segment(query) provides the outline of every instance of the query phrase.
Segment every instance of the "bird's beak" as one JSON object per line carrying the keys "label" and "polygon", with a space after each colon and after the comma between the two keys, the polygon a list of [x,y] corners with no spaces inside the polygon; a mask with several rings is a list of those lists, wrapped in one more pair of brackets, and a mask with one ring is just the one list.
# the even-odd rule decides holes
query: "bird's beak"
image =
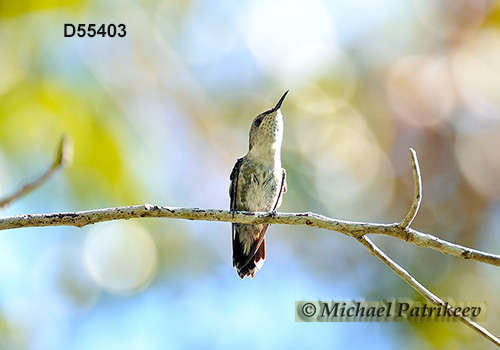
{"label": "bird's beak", "polygon": [[290,90],[287,90],[280,99],[276,105],[273,110],[278,110],[280,109],[283,102],[285,98],[289,91]]}

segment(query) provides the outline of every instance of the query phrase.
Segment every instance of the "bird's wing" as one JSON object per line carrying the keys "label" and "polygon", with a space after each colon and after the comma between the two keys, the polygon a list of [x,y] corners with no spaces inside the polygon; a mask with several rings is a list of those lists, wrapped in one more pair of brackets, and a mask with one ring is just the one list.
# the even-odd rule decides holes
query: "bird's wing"
{"label": "bird's wing", "polygon": [[239,158],[236,162],[234,166],[230,175],[230,185],[229,189],[230,203],[230,210],[236,210],[236,201],[238,184],[239,174],[240,169],[242,162],[242,158]]}
{"label": "bird's wing", "polygon": [[[230,210],[233,211],[238,209],[236,207],[237,203],[237,199],[236,201],[238,188],[239,173],[242,162],[242,158],[239,158],[236,162],[234,166],[230,175],[230,184],[229,188],[230,204]],[[232,224],[232,238],[233,246],[234,248],[235,240],[235,224]]]}
{"label": "bird's wing", "polygon": [[273,210],[275,210],[279,207],[280,207],[282,200],[282,195],[287,192],[286,172],[286,171],[283,167],[282,170],[282,179],[279,193],[277,199],[273,208]]}
{"label": "bird's wing", "polygon": [[[243,246],[237,237],[238,225],[233,223],[232,228],[233,261],[233,266],[236,267],[238,273],[241,278],[248,276],[253,277],[262,264],[265,259],[265,246],[262,245],[262,240],[260,240],[249,255],[243,254]],[[230,210],[238,210],[237,205],[238,186],[240,169],[243,159],[239,158],[235,164],[230,175],[230,180],[231,180],[229,188],[230,202]],[[255,230],[255,232],[250,235],[263,237],[268,226],[267,224],[265,225],[240,225],[239,230]],[[253,264],[249,263],[253,260]]]}

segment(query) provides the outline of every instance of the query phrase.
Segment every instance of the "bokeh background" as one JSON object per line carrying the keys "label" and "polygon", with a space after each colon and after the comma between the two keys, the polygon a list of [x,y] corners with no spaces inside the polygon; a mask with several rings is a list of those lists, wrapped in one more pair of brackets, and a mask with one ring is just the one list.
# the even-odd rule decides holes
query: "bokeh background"
{"label": "bokeh background", "polygon": [[[381,222],[398,222],[410,207],[413,186],[408,149],[413,146],[419,154],[424,186],[423,206],[412,227],[454,242],[500,254],[500,3],[494,0],[336,0],[178,1],[34,0],[14,1],[0,0],[0,194],[6,195],[49,166],[62,133],[74,140],[74,162],[40,189],[2,210],[1,215],[79,210],[146,203],[185,207],[228,208],[228,176],[236,159],[247,152],[249,126],[254,116],[273,105],[285,90],[291,89],[282,109],[286,120],[282,162],[288,173],[289,191],[280,210],[288,212],[312,211],[340,219]],[[267,262],[253,280],[240,280],[232,268],[230,224],[156,219],[104,223],[85,228],[57,227],[12,230],[0,232],[0,349],[113,349],[268,348],[483,349],[490,344],[460,323],[294,323],[295,300],[382,300],[388,298],[421,299],[415,292],[353,239],[325,230],[275,225],[268,231]],[[494,333],[500,335],[500,269],[448,256],[385,237],[373,237],[376,243],[430,289],[447,300],[483,300],[488,302],[488,321],[483,324]],[[126,24],[126,38],[64,38],[64,23]]]}

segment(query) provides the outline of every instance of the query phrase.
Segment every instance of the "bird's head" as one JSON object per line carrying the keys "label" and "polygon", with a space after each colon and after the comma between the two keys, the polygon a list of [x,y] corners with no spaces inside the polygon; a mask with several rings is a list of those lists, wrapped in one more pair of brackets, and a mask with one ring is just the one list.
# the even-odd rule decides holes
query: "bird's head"
{"label": "bird's head", "polygon": [[249,153],[256,152],[258,153],[267,151],[266,148],[280,147],[283,137],[283,116],[281,112],[281,106],[288,92],[286,91],[275,106],[258,115],[253,121],[251,127],[249,137]]}

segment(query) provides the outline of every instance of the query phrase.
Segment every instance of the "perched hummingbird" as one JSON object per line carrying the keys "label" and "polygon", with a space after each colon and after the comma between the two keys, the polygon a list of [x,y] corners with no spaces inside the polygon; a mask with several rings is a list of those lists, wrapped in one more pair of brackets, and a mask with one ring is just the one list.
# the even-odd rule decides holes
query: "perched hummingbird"
{"label": "perched hummingbird", "polygon": [[[238,159],[232,170],[230,177],[231,182],[229,190],[230,200],[230,209],[234,211],[266,211],[273,212],[281,205],[282,195],[287,191],[286,178],[286,172],[281,165],[281,147],[283,136],[283,116],[281,112],[281,106],[288,92],[286,91],[275,106],[260,114],[253,120],[249,135],[249,150],[245,156]],[[244,224],[232,224],[233,265],[242,279],[246,276],[253,277],[263,264],[265,259],[265,234],[269,224],[252,225]]]}

